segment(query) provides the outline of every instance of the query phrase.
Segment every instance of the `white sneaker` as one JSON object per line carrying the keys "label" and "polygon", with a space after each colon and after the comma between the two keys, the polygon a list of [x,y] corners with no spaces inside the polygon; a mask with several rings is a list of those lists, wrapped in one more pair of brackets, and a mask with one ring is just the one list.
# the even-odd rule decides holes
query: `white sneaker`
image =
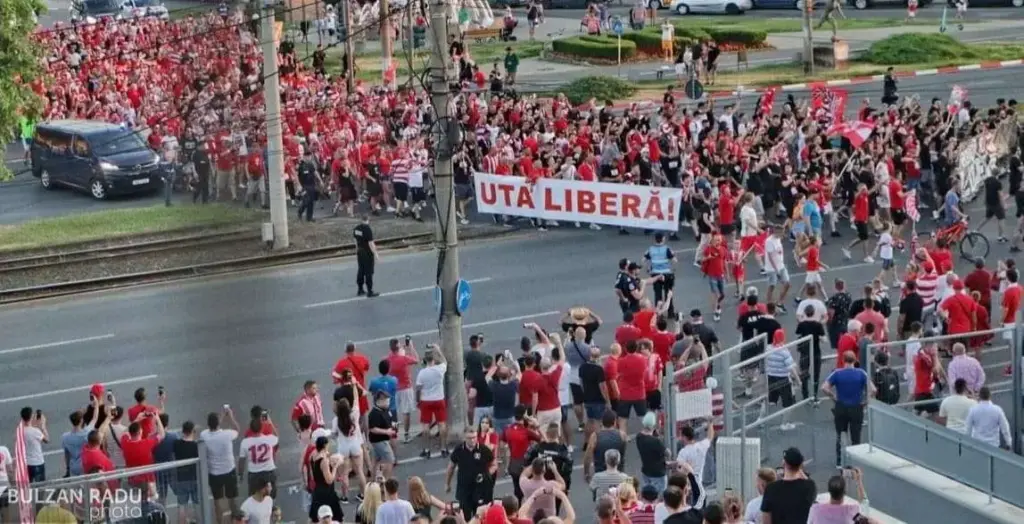
{"label": "white sneaker", "polygon": [[848,260],[852,258],[851,252],[846,248],[842,248],[842,252],[844,256],[844,258]]}
{"label": "white sneaker", "polygon": [[599,231],[602,229],[601,226],[595,223],[591,223],[589,226],[590,229],[595,231]]}
{"label": "white sneaker", "polygon": [[580,228],[582,227],[580,222],[575,222],[574,225],[576,228]]}
{"label": "white sneaker", "polygon": [[459,223],[462,225],[469,225],[470,222],[465,218],[463,218],[459,220]]}
{"label": "white sneaker", "polygon": [[871,256],[867,256],[864,260],[865,263],[873,263],[874,261],[874,260]]}

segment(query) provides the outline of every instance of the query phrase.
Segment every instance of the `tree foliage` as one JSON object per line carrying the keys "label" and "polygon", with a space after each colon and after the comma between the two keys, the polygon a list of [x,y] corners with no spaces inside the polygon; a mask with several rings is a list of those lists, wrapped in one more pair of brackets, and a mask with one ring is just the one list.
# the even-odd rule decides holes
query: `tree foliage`
{"label": "tree foliage", "polygon": [[[21,115],[36,117],[41,107],[40,101],[30,88],[30,83],[39,77],[42,72],[40,58],[42,51],[37,43],[32,41],[31,36],[37,25],[37,16],[47,12],[46,6],[39,0],[0,0],[0,143],[7,145],[17,136],[18,120]],[[4,162],[0,162],[0,180],[8,178],[12,175]]]}

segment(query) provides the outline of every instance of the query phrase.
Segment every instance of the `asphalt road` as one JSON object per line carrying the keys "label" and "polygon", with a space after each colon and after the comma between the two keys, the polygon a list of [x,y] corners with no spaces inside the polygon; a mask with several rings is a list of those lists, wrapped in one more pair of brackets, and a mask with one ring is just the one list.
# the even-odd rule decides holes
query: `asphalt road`
{"label": "asphalt road", "polygon": [[[1020,8],[1006,7],[972,7],[968,10],[968,19],[975,20],[998,19],[1014,19],[1024,17],[1024,12]],[[865,10],[859,11],[849,6],[844,6],[844,12],[847,17],[860,19],[873,18],[905,18],[905,8],[901,6],[881,6]],[[794,8],[792,9],[754,9],[743,14],[744,17],[757,18],[799,18],[803,16],[802,12]],[[581,19],[586,10],[580,9],[550,9],[545,12],[545,16],[549,18]],[[943,2],[936,3],[919,9],[917,17],[921,19],[941,19]],[[627,17],[632,2],[626,1],[624,5],[614,4],[610,10],[611,14]],[[665,8],[658,11],[658,16],[677,16]],[[816,21],[822,14],[821,8],[816,8],[813,16]],[[721,19],[727,20],[731,17],[722,14]],[[949,12],[950,19],[953,13]]]}
{"label": "asphalt road", "polygon": [[[432,253],[385,253],[376,273],[383,295],[375,300],[353,299],[354,262],[341,260],[169,285],[162,285],[0,308],[0,329],[6,335],[0,346],[0,424],[9,439],[19,407],[30,406],[48,413],[54,442],[67,427],[66,416],[72,409],[86,405],[88,387],[97,381],[109,385],[126,404],[136,387],[145,387],[154,395],[158,385],[166,386],[171,424],[177,428],[185,418],[202,423],[205,414],[229,403],[243,419],[250,406],[259,402],[282,426],[282,453],[278,463],[283,487],[292,487],[297,476],[297,443],[285,420],[304,380],[315,379],[331,391],[329,372],[348,341],[354,341],[375,362],[385,355],[387,340],[410,334],[420,346],[437,339],[430,293],[437,260]],[[464,319],[466,332],[485,332],[488,352],[516,348],[528,320],[554,329],[560,312],[580,303],[595,309],[607,322],[596,337],[606,347],[619,316],[610,289],[616,261],[623,256],[638,257],[651,240],[641,235],[618,237],[613,231],[593,232],[573,229],[470,244],[462,248],[462,276],[474,283],[473,306]],[[770,428],[765,457],[776,464],[783,447],[796,444],[814,459],[812,474],[822,482],[831,474],[832,434],[826,405],[797,415],[798,430],[786,434]],[[680,309],[708,308],[704,281],[690,263],[695,244],[686,239],[674,246],[682,261],[676,275]],[[414,475],[424,477],[432,493],[443,494],[443,460],[418,460],[414,444],[400,448],[399,479]],[[879,267],[841,260],[836,242],[826,246],[824,260],[835,268],[827,276],[845,278],[854,290],[875,275]],[[1006,381],[1001,372],[1010,356],[997,348],[984,356],[990,384]],[[735,313],[729,308],[717,328],[725,344],[735,341]],[[578,510],[593,508],[579,475],[571,496]],[[299,518],[299,495],[287,492],[280,500],[289,519]],[[50,479],[62,473],[59,450],[50,452],[48,466]],[[1007,254],[1003,245],[993,245],[992,259]],[[782,318],[788,330],[796,326],[792,314]],[[764,281],[751,269],[752,283],[764,286]],[[802,272],[794,268],[794,282],[802,282]],[[626,462],[638,464],[634,448]],[[504,495],[512,489],[505,483],[497,492]],[[1002,392],[997,398],[1005,404],[1010,396]],[[842,241],[851,240],[848,228]]]}

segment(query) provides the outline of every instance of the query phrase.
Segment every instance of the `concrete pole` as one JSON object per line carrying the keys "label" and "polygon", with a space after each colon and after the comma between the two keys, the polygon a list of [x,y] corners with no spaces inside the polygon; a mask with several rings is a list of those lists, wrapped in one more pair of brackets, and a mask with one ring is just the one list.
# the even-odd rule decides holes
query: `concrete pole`
{"label": "concrete pole", "polygon": [[352,35],[352,30],[350,2],[346,0],[341,2],[342,8],[340,9],[341,19],[340,24],[341,28],[340,30],[343,40],[344,45],[345,69],[348,73],[346,77],[346,88],[348,93],[353,93],[355,89],[354,67],[355,61],[351,35]]}
{"label": "concrete pole", "polygon": [[278,66],[277,42],[274,36],[275,20],[273,3],[267,1],[261,23],[261,29],[263,45],[263,67],[266,128],[267,132],[267,173],[269,185],[270,212],[274,235],[273,249],[285,249],[289,247],[289,236],[284,175],[283,134],[281,119],[279,73]]}
{"label": "concrete pole", "polygon": [[[805,36],[804,53],[805,51],[805,72],[812,75],[814,68],[813,45],[813,36],[812,17],[814,0],[804,0],[805,5],[804,14]],[[827,0],[831,2],[834,0]]]}
{"label": "concrete pole", "polygon": [[[379,13],[380,21],[379,25],[382,50],[382,58],[383,60],[382,69],[385,78],[392,66],[393,54],[393,32],[390,17],[389,0],[379,0]],[[383,84],[388,87],[394,87],[396,81],[387,81]]]}
{"label": "concrete pole", "polygon": [[448,28],[446,0],[431,0],[430,18],[433,41],[441,44],[431,46],[430,78],[431,102],[435,112],[436,127],[432,133],[437,142],[435,146],[434,177],[438,214],[437,245],[441,270],[439,284],[442,294],[440,321],[440,345],[448,364],[446,380],[446,394],[450,416],[449,424],[454,441],[458,441],[466,420],[468,406],[464,382],[464,359],[462,345],[462,319],[456,309],[456,288],[460,277],[459,268],[457,225],[453,178],[452,150],[454,137],[447,127],[456,125],[449,109],[450,97],[450,84],[454,77],[453,65],[447,52]]}

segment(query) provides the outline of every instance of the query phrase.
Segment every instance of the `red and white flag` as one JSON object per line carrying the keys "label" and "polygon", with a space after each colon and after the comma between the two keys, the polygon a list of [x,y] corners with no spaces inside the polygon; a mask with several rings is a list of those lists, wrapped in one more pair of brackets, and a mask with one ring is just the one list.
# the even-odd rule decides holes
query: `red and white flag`
{"label": "red and white flag", "polygon": [[948,111],[951,113],[955,113],[959,111],[963,103],[967,98],[968,90],[960,85],[953,85],[951,91],[948,104]]}
{"label": "red and white flag", "polygon": [[911,190],[906,193],[904,202],[906,215],[915,223],[920,220],[920,213],[918,209],[916,190]]}
{"label": "red and white flag", "polygon": [[30,500],[29,485],[30,484],[28,471],[26,445],[25,438],[25,424],[23,421],[18,424],[16,431],[15,454],[15,481],[18,494],[20,521],[21,524],[34,524],[34,519],[33,508]]}
{"label": "red and white flag", "polygon": [[827,127],[844,121],[844,115],[848,97],[848,91],[841,89],[837,89],[821,86],[812,89],[811,100],[811,108],[814,119]]}
{"label": "red and white flag", "polygon": [[827,133],[831,136],[841,136],[847,139],[854,148],[859,148],[865,143],[872,133],[875,127],[875,123],[858,120],[858,121],[843,122],[832,126]]}

